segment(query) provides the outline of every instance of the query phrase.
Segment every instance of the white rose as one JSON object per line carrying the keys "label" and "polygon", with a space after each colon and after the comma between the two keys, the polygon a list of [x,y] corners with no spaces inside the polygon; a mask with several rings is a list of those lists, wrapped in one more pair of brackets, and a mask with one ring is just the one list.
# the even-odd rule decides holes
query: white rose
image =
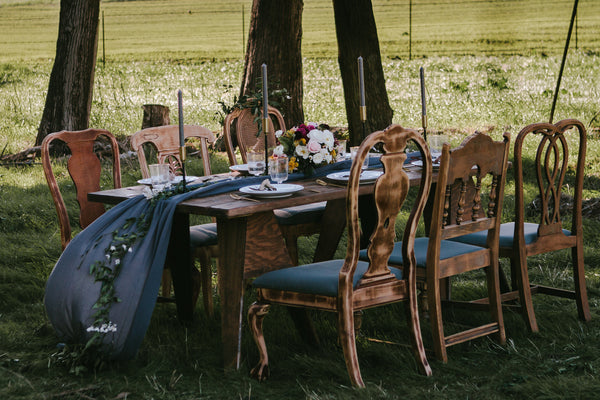
{"label": "white rose", "polygon": [[323,132],[317,129],[313,129],[308,133],[308,137],[312,140],[314,140],[318,142],[319,143],[323,143],[324,141],[324,137]]}
{"label": "white rose", "polygon": [[277,156],[283,156],[284,154],[284,149],[283,145],[279,145],[275,147],[273,151],[273,154]]}
{"label": "white rose", "polygon": [[321,164],[323,162],[324,158],[323,154],[320,151],[319,153],[313,154],[311,158],[312,158],[313,163],[317,165]]}
{"label": "white rose", "polygon": [[278,130],[275,132],[275,136],[278,138],[282,136],[281,135],[283,134],[283,131],[282,130]]}
{"label": "white rose", "polygon": [[333,150],[334,145],[335,141],[334,136],[332,132],[328,130],[324,130],[326,131],[323,131],[323,142],[326,146],[329,151]]}

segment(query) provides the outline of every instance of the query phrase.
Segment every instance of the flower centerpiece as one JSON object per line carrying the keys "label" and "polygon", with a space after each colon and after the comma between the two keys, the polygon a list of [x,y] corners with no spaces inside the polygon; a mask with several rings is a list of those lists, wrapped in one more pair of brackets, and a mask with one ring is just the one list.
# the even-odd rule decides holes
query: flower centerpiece
{"label": "flower centerpiece", "polygon": [[273,152],[273,156],[287,155],[289,160],[289,171],[294,172],[298,171],[303,172],[307,175],[311,175],[315,168],[336,162],[337,154],[336,146],[341,138],[340,135],[331,131],[329,126],[323,124],[309,123],[307,124],[301,124],[286,131],[279,130],[275,133],[277,140],[277,145]]}

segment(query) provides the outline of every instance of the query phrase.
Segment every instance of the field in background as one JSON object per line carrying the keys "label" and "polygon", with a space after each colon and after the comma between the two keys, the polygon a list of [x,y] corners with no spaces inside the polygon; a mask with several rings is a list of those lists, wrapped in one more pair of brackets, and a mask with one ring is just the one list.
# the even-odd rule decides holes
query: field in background
{"label": "field in background", "polygon": [[[561,55],[563,49],[572,10],[573,0],[412,0],[412,27],[408,0],[372,0],[382,53],[387,58],[408,58],[410,46],[412,57],[468,55]],[[107,61],[171,59],[188,60],[243,59],[251,9],[252,0],[177,0],[147,1],[103,1],[100,6],[104,16],[104,29],[100,25],[99,61],[105,53]],[[0,62],[11,62],[17,60],[46,60],[53,59],[57,35],[60,4],[59,0],[0,0]],[[304,57],[337,58],[337,49],[332,2],[320,0],[305,0],[303,17],[303,53]],[[596,0],[581,0],[573,39],[573,47],[597,54],[600,50],[600,2]]]}

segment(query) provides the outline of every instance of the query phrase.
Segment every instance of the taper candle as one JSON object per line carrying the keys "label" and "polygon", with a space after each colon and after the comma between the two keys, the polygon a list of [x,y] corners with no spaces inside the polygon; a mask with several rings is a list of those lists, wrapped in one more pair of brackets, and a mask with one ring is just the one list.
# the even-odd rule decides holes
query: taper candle
{"label": "taper candle", "polygon": [[[268,94],[267,73],[267,65],[263,63],[262,66],[262,80],[263,102],[263,118],[268,118]],[[266,132],[266,128],[265,126],[265,130]]]}
{"label": "taper candle", "polygon": [[426,100],[425,89],[424,72],[424,68],[420,66],[420,79],[421,95],[422,111],[422,115],[426,117]]}
{"label": "taper candle", "polygon": [[185,142],[183,124],[183,118],[182,97],[182,91],[178,89],[178,104],[179,126],[179,133],[180,147],[184,147],[185,146]]}
{"label": "taper candle", "polygon": [[364,78],[364,74],[363,59],[361,55],[358,59],[359,81],[360,102],[360,106],[364,107],[366,105],[365,100],[365,95]]}

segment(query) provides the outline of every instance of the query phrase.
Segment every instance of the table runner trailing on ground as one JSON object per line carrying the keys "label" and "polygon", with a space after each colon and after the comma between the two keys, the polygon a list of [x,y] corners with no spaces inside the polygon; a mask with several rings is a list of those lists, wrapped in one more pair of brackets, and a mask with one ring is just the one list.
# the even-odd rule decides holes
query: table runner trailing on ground
{"label": "table runner trailing on ground", "polygon": [[[129,359],[135,356],[148,327],[156,300],[167,252],[172,225],[172,217],[178,203],[187,199],[209,196],[236,190],[243,186],[260,183],[266,177],[261,176],[218,182],[201,186],[190,186],[191,191],[156,201],[152,204],[143,194],[120,203],[109,210],[76,236],[67,247],[57,262],[47,282],[44,302],[48,316],[60,340],[70,343],[85,343],[98,345],[104,355],[111,359]],[[115,233],[119,238],[139,232],[139,227],[131,220],[150,213],[146,234],[120,249],[113,238]],[[351,162],[345,161],[318,168],[313,177],[324,176],[332,172],[349,169]],[[116,268],[120,270],[110,286],[115,289],[113,294],[102,291],[102,282],[98,280],[98,274],[104,272],[109,276]],[[103,322],[98,323],[98,304],[102,296],[106,297],[101,303],[108,307]],[[304,178],[303,174],[296,173],[289,176],[289,180],[298,180]],[[119,255],[110,259],[111,254]]]}

